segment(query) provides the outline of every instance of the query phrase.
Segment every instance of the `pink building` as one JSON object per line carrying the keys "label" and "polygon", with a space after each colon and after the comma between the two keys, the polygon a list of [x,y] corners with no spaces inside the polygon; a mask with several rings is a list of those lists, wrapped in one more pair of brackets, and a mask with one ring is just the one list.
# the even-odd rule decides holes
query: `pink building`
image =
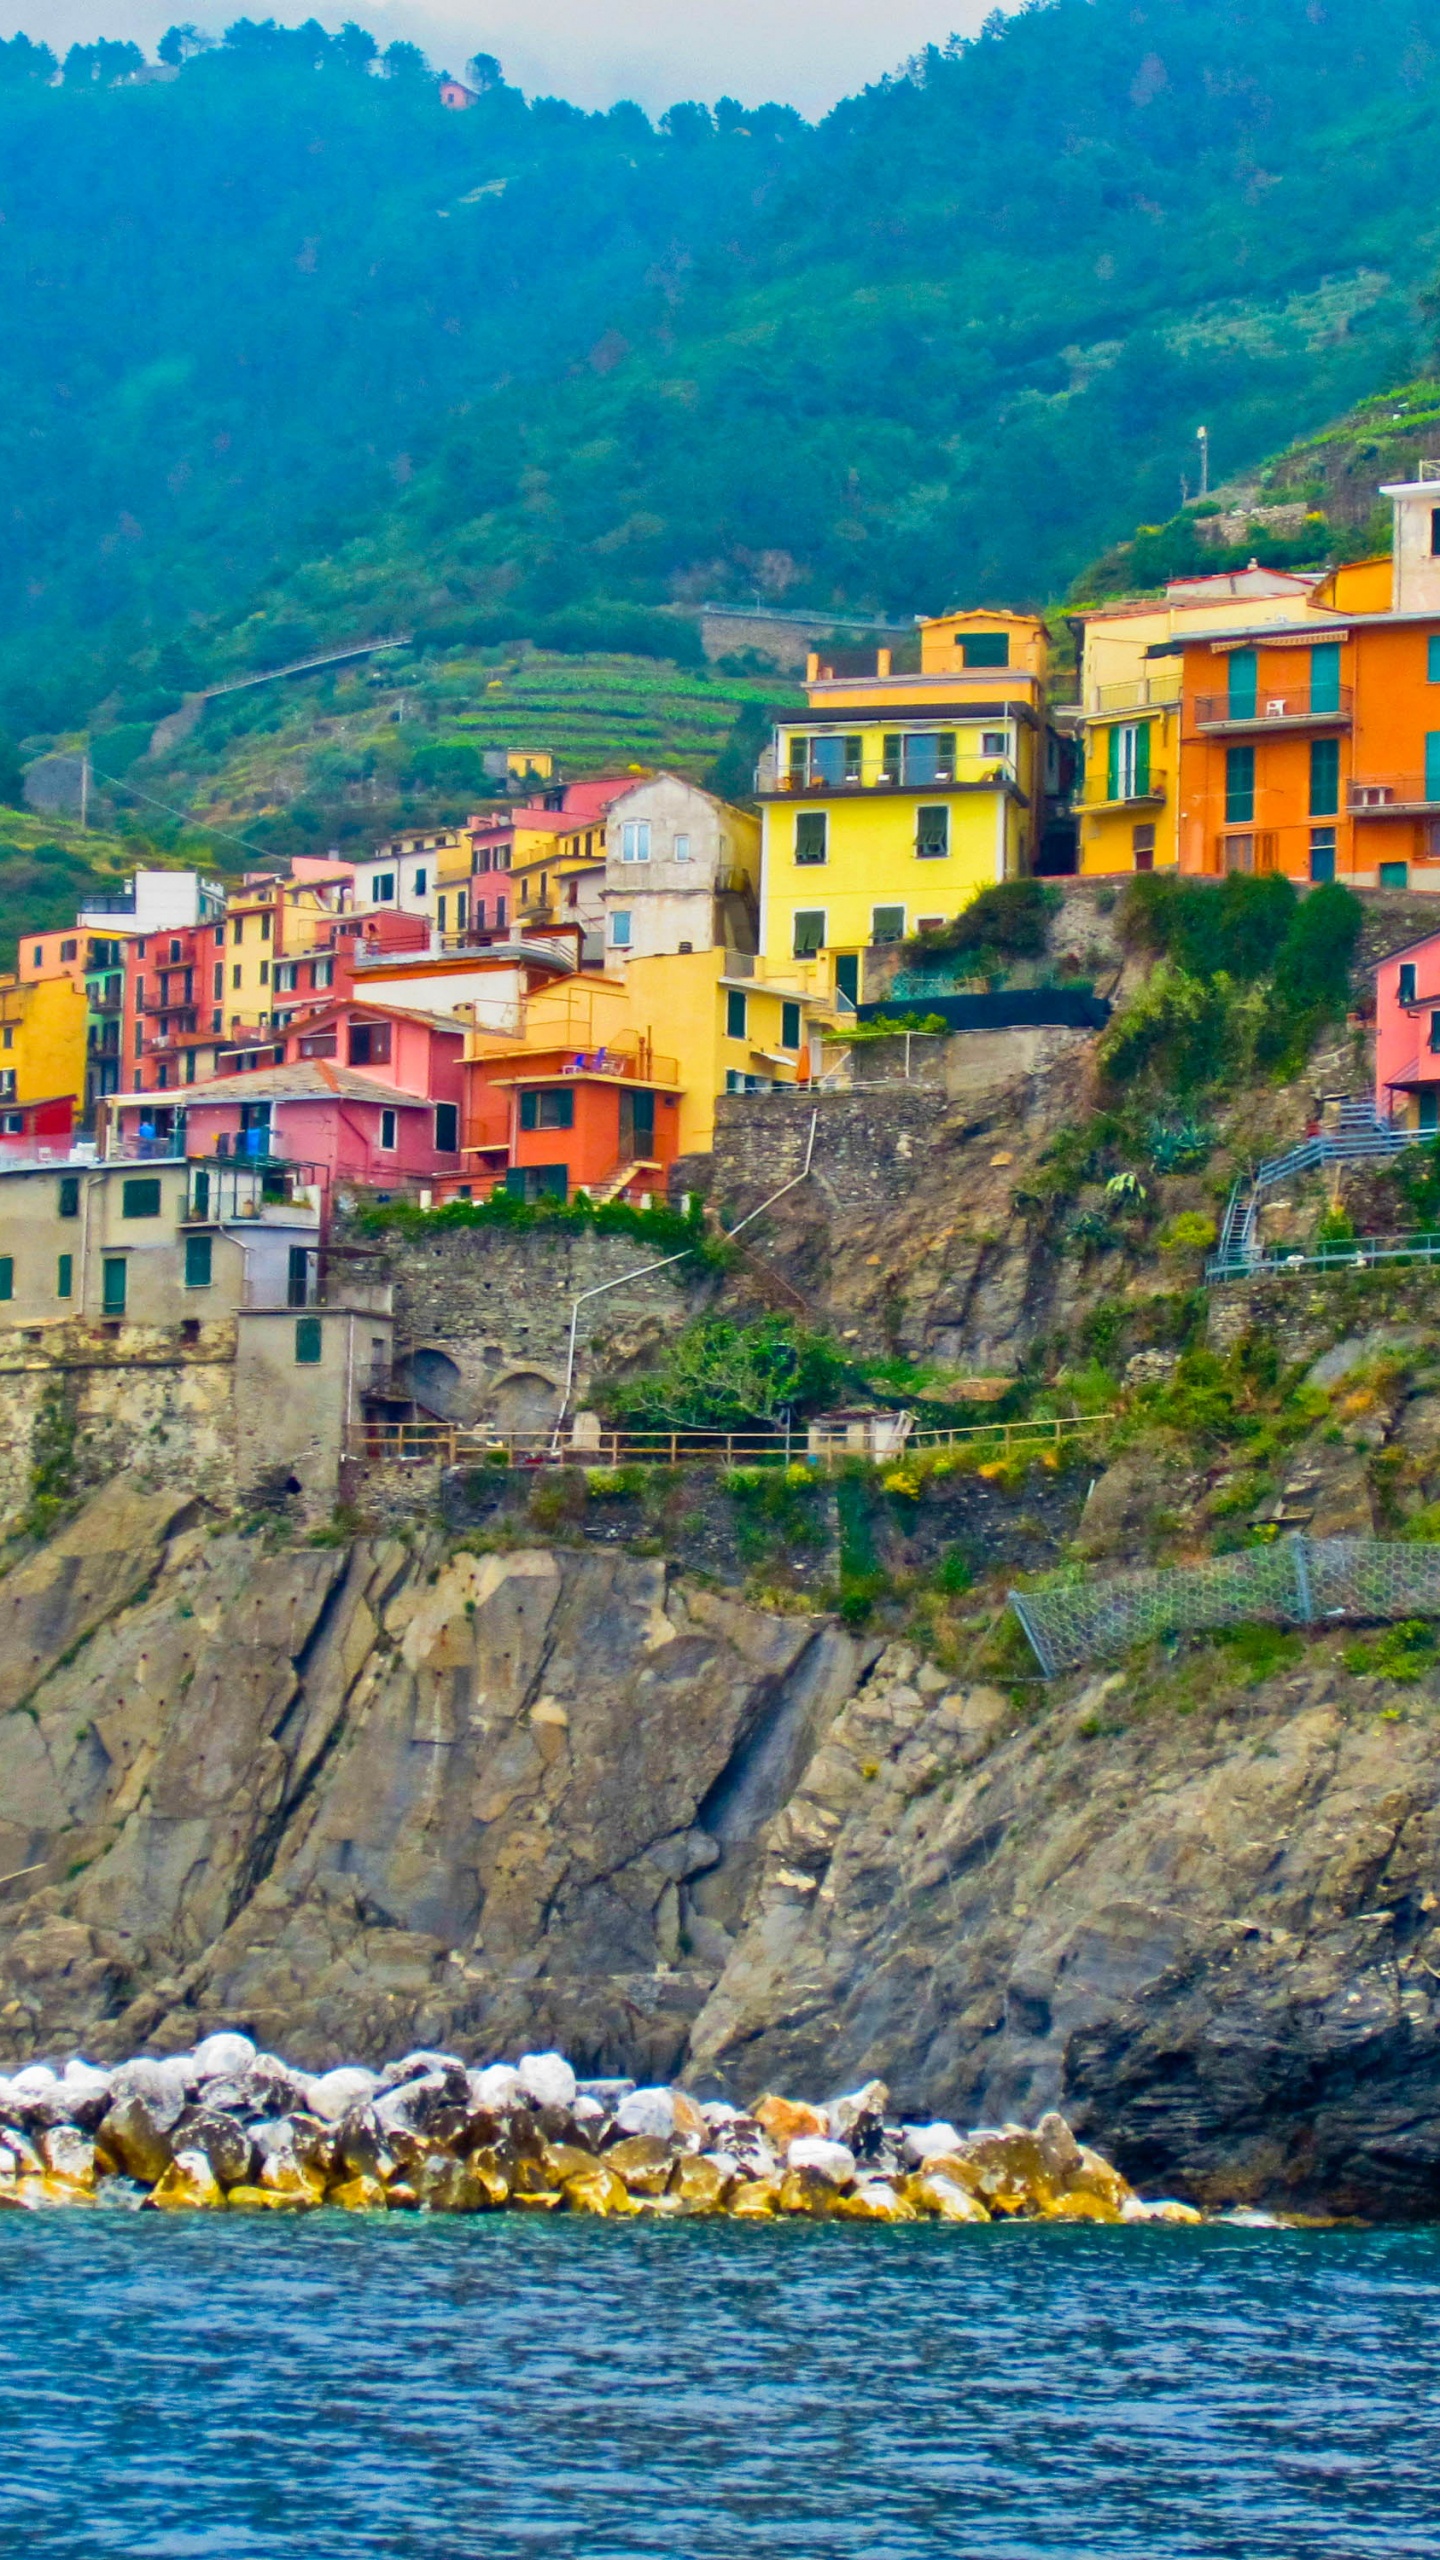
{"label": "pink building", "polygon": [[1440,1131],[1440,934],[1439,930],[1393,952],[1376,966],[1376,1111],[1381,1118],[1420,1129]]}

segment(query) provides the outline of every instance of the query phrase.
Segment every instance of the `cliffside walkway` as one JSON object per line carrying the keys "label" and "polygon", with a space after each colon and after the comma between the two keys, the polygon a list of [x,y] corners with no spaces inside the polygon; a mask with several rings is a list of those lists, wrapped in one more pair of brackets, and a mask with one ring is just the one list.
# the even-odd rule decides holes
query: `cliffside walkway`
{"label": "cliffside walkway", "polygon": [[[810,1454],[805,1430],[746,1433],[687,1431],[644,1433],[617,1431],[550,1433],[502,1434],[439,1423],[377,1421],[350,1436],[346,1456],[364,1469],[392,1466],[586,1467],[805,1464],[819,1473],[833,1473],[844,1461],[844,1453]],[[1001,1462],[1019,1448],[1042,1450],[1083,1436],[1118,1417],[1108,1412],[1094,1415],[1002,1422],[911,1432],[893,1464],[916,1453],[989,1442]]]}
{"label": "cliffside walkway", "polygon": [[[1206,1262],[1205,1279],[1212,1283],[1248,1277],[1276,1256],[1267,1257],[1257,1240],[1258,1217],[1265,1196],[1289,1180],[1328,1164],[1391,1159],[1433,1133],[1398,1127],[1381,1119],[1370,1100],[1343,1101],[1333,1128],[1315,1133],[1277,1157],[1263,1161],[1251,1175],[1238,1178],[1229,1197],[1215,1254]],[[1308,1256],[1278,1256],[1280,1262],[1321,1264],[1328,1255]],[[1346,1245],[1335,1259],[1354,1265],[1357,1253],[1368,1248]],[[1403,1239],[1378,1240],[1390,1249],[1379,1258],[1393,1258],[1403,1247]]]}

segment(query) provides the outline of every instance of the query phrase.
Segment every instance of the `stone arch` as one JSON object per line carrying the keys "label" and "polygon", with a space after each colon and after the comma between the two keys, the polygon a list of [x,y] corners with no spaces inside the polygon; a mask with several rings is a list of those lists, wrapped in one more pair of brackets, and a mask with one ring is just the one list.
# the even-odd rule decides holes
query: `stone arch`
{"label": "stone arch", "polygon": [[535,1367],[514,1367],[495,1381],[487,1418],[501,1432],[521,1434],[545,1431],[553,1424],[560,1407],[561,1391],[556,1377]]}
{"label": "stone arch", "polygon": [[445,1421],[467,1420],[471,1399],[467,1397],[461,1368],[447,1353],[432,1345],[420,1345],[411,1351],[403,1367],[413,1400],[425,1411]]}

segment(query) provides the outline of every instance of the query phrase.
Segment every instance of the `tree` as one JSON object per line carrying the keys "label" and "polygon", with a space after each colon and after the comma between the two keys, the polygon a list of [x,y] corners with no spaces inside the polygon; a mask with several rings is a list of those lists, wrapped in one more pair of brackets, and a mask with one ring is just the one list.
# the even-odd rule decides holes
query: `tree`
{"label": "tree", "polygon": [[65,87],[92,86],[110,87],[124,82],[146,66],[141,48],[132,42],[101,41],[88,45],[72,45],[65,59],[62,76]]}
{"label": "tree", "polygon": [[189,23],[169,27],[157,46],[157,57],[162,64],[177,69],[194,56],[214,48],[215,38]]}
{"label": "tree", "polygon": [[24,33],[18,33],[12,40],[0,39],[0,87],[16,86],[33,81],[48,83],[54,80],[58,66],[56,57],[48,45],[33,43]]}
{"label": "tree", "polygon": [[429,63],[422,50],[411,42],[395,41],[387,47],[383,57],[385,74],[391,80],[401,82],[428,80],[432,77]]}
{"label": "tree", "polygon": [[487,53],[478,53],[468,59],[466,66],[467,83],[482,96],[503,85],[503,69],[497,58]]}
{"label": "tree", "polygon": [[23,808],[25,804],[24,791],[24,772],[18,749],[12,739],[0,732],[0,803],[8,807]]}

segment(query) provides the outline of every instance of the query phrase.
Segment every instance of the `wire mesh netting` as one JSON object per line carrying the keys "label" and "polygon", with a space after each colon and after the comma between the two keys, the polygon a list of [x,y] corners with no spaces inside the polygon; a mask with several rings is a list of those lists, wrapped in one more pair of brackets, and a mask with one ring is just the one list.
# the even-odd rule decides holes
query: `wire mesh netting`
{"label": "wire mesh netting", "polygon": [[1011,1604],[1047,1677],[1119,1655],[1141,1642],[1259,1620],[1306,1627],[1328,1620],[1394,1621],[1440,1615],[1440,1544],[1396,1543],[1359,1538],[1311,1539],[1294,1535],[1272,1545],[1186,1567],[1135,1570],[1112,1577],[1010,1595]]}

